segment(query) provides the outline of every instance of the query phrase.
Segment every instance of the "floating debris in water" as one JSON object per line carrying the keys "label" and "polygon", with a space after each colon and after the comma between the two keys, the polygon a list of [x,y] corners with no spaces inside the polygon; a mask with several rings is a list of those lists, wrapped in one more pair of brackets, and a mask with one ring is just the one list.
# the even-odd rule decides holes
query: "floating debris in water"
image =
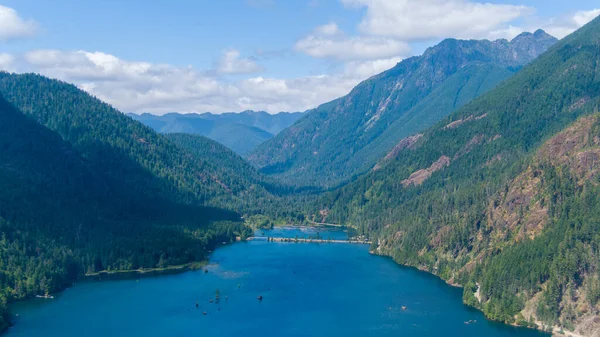
{"label": "floating debris in water", "polygon": [[256,298],[260,301],[264,300],[263,299],[263,296],[260,295]]}

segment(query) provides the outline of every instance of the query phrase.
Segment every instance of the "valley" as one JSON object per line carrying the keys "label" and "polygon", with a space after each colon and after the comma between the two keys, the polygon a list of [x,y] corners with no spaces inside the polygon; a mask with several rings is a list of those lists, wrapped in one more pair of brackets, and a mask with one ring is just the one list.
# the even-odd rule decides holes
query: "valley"
{"label": "valley", "polygon": [[282,112],[272,115],[265,112],[246,111],[238,113],[231,113],[213,114],[209,113],[199,114],[183,114],[171,113],[159,116],[146,113],[139,115],[130,113],[128,116],[152,128],[158,132],[166,134],[175,134],[180,133],[201,135],[221,143],[238,154],[243,156],[252,151],[260,144],[273,137],[302,117],[303,113],[294,113]]}
{"label": "valley", "polygon": [[[38,60],[30,53],[25,61],[55,66],[84,56],[103,65],[103,76],[89,76],[81,69],[73,83],[35,72],[0,71],[0,329],[8,336],[186,335],[193,332],[229,336],[245,333],[278,336],[398,336],[600,336],[600,17],[595,16],[559,40],[542,29],[513,35],[513,39],[440,39],[417,56],[407,57],[388,69],[360,82],[346,95],[300,113],[246,111],[220,114],[125,113],[94,92],[97,79],[118,83],[109,73],[115,69],[151,88],[151,101],[167,95],[158,91],[161,76],[175,72],[182,81],[200,77],[193,90],[211,89],[205,100],[191,99],[193,107],[245,107],[261,96],[271,111],[284,111],[287,100],[302,94],[293,84],[260,76],[235,81],[236,76],[263,71],[253,63],[288,54],[241,59],[233,50],[226,53],[230,58],[201,74],[163,64],[152,71],[150,83],[137,78],[152,65],[141,62],[130,68],[101,53]],[[330,24],[315,31],[310,41],[345,36]],[[170,82],[179,91],[161,103],[171,110],[191,94]],[[321,75],[296,81],[312,87]],[[113,97],[141,98],[126,90]],[[269,94],[258,92],[263,83],[269,84]],[[220,87],[215,81],[229,76]]]}

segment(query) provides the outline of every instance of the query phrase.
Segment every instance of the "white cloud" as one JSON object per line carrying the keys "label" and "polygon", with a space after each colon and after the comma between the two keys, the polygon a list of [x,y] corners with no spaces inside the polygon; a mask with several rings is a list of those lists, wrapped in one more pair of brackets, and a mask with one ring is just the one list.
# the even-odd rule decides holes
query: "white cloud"
{"label": "white cloud", "polygon": [[344,32],[339,28],[337,24],[333,22],[329,23],[315,28],[315,33],[319,35],[330,36],[340,35]]}
{"label": "white cloud", "polygon": [[577,24],[578,27],[582,27],[584,25],[588,23],[597,17],[600,16],[600,9],[593,9],[595,10],[585,11],[580,11],[576,13],[573,17],[573,21]]}
{"label": "white cloud", "polygon": [[14,39],[34,36],[38,30],[38,26],[36,22],[32,20],[25,20],[19,16],[17,12],[13,9],[5,6],[0,5],[0,40],[5,40],[3,41]]}
{"label": "white cloud", "polygon": [[[315,28],[312,33],[296,42],[294,49],[312,57],[325,59],[332,70],[327,74],[287,79],[253,75],[245,80],[224,75],[256,73],[265,70],[252,58],[245,58],[235,49],[225,50],[212,69],[202,70],[165,64],[124,60],[114,55],[100,52],[51,50],[35,50],[19,55],[0,53],[0,69],[22,72],[32,71],[73,83],[124,112],[150,112],[159,114],[169,112],[210,112],[239,111],[250,109],[272,112],[287,111],[302,111],[347,94],[360,81],[391,68],[411,52],[407,42],[452,36],[461,38],[511,38],[526,30],[541,28],[558,37],[568,34],[600,14],[600,10],[581,11],[565,17],[543,20],[532,15],[528,7],[477,3],[465,0],[341,0],[347,5],[366,7],[365,15],[359,27],[359,35],[349,37],[334,21]],[[259,53],[261,62],[268,60],[270,56]]]}
{"label": "white cloud", "polygon": [[152,64],[145,62],[130,62],[124,61],[112,55],[100,52],[74,51],[48,50],[34,50],[24,54],[22,58],[27,65],[41,71],[50,76],[60,78],[68,78],[77,81],[111,81],[130,80],[147,82],[150,85],[161,81],[161,76],[173,73],[175,68],[168,65]]}
{"label": "white cloud", "polygon": [[[491,40],[504,39],[512,40],[513,38],[526,31],[531,31],[531,29],[526,29],[521,27],[510,25],[509,26],[491,31],[488,35],[487,38]],[[533,29],[536,30],[538,29]]]}
{"label": "white cloud", "polygon": [[529,31],[531,32],[541,28],[554,37],[561,39],[577,30],[600,15],[600,9],[593,9],[595,10],[584,11],[580,11],[559,17],[549,18],[545,19],[534,16],[528,17],[522,26],[515,26],[511,25],[492,31],[488,34],[488,38],[493,39],[504,38],[511,39],[525,31]]}
{"label": "white cloud", "polygon": [[571,15],[560,18],[556,18],[552,19],[548,22],[542,24],[543,29],[544,29],[550,34],[558,38],[562,38],[572,33],[576,30],[580,28],[584,25],[588,23],[600,15],[600,9],[595,9],[587,11],[579,11]]}
{"label": "white cloud", "polygon": [[14,61],[14,57],[12,55],[5,53],[0,53],[0,70],[6,71],[10,71],[13,69],[12,66]]}
{"label": "white cloud", "polygon": [[264,70],[264,68],[256,63],[254,60],[247,58],[240,58],[240,53],[238,50],[230,49],[223,52],[222,56],[218,63],[216,67],[217,72],[223,74],[247,74],[251,73],[260,72]]}
{"label": "white cloud", "polygon": [[405,41],[416,41],[451,37],[460,38],[486,38],[490,32],[504,27],[514,20],[533,13],[534,9],[524,6],[473,2],[466,0],[341,0],[345,5],[353,7],[367,7],[367,12],[358,28],[365,34],[398,38]]}
{"label": "white cloud", "polygon": [[408,44],[393,38],[363,36],[347,37],[334,22],[326,25],[317,27],[312,34],[305,37],[298,41],[295,45],[295,50],[302,52],[310,56],[318,58],[330,58],[340,60],[368,60],[386,58],[407,55],[410,51]]}
{"label": "white cloud", "polygon": [[349,62],[344,65],[344,73],[348,78],[365,79],[385,71],[394,67],[398,63],[403,60],[400,56],[387,59],[382,59],[367,61],[355,61]]}
{"label": "white cloud", "polygon": [[216,75],[214,71],[200,71],[190,67],[178,67],[166,64],[156,64],[145,62],[134,62],[123,60],[113,55],[99,52],[48,50],[35,50],[16,57],[6,54],[0,54],[0,67],[5,59],[18,66],[16,72],[36,72],[72,83],[125,112],[150,112],[160,114],[174,111],[183,112],[206,112],[242,111],[247,109],[264,110],[273,113],[281,111],[302,111],[347,94],[355,85],[375,71],[379,72],[384,62],[354,62],[352,66],[332,75],[308,76],[290,79],[257,77],[236,81],[228,81]]}

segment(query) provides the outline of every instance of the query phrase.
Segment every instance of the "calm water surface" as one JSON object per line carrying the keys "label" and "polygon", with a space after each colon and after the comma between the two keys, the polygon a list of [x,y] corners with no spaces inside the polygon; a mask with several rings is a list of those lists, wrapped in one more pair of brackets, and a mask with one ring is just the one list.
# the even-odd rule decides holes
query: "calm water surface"
{"label": "calm water surface", "polygon": [[[531,330],[519,329],[486,321],[481,313],[466,307],[461,303],[462,292],[427,274],[399,266],[389,259],[368,254],[368,246],[351,244],[274,243],[255,241],[218,248],[212,256],[208,274],[202,271],[133,280],[80,283],[56,296],[55,300],[33,300],[17,304],[13,308],[17,325],[7,332],[8,337],[135,336],[333,336],[355,337],[370,336],[489,336],[548,336]],[[265,235],[295,237],[298,233],[277,229]],[[215,296],[216,288],[220,291],[220,303],[209,303]],[[336,231],[322,234],[342,238],[345,233]],[[470,320],[477,320],[474,324],[464,324]],[[262,301],[256,300],[259,295],[264,296]]]}

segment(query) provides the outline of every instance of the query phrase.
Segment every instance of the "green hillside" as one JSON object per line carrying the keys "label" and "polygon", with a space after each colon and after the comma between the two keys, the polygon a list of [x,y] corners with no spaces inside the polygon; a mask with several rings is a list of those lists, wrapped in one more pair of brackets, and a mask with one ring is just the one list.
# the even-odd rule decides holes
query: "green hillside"
{"label": "green hillside", "polygon": [[214,166],[219,168],[221,176],[240,177],[249,184],[260,186],[270,193],[270,198],[257,199],[247,198],[241,208],[246,216],[245,221],[252,226],[260,226],[268,218],[268,223],[279,222],[283,224],[304,222],[304,216],[310,209],[312,203],[322,190],[316,187],[300,187],[284,184],[261,173],[240,156],[225,146],[199,135],[181,133],[165,134],[171,142],[200,159],[208,161]]}
{"label": "green hillside", "polygon": [[208,159],[195,156],[171,143],[168,139],[72,85],[33,74],[20,75],[4,73],[0,73],[0,93],[11,103],[25,114],[43,125],[56,132],[73,146],[86,160],[102,169],[103,173],[116,180],[126,175],[130,178],[123,182],[129,190],[142,194],[159,196],[177,203],[220,207],[241,211],[248,198],[255,200],[269,199],[270,195],[264,188],[241,176],[234,175],[211,163]]}
{"label": "green hillside", "polygon": [[6,301],[54,292],[63,288],[85,273],[106,270],[131,270],[141,268],[157,268],[205,260],[209,251],[223,241],[232,241],[237,236],[247,236],[250,232],[241,222],[238,214],[218,209],[178,204],[157,194],[145,193],[139,189],[132,189],[131,182],[143,183],[152,186],[156,178],[129,160],[122,158],[124,167],[130,168],[126,174],[118,176],[106,171],[107,167],[89,159],[59,135],[28,118],[0,96],[0,226],[2,234],[0,241],[0,327],[5,327],[8,322],[6,314]]}
{"label": "green hillside", "polygon": [[224,145],[221,144],[202,136],[184,133],[171,133],[164,136],[179,147],[187,150],[199,158],[204,158],[214,166],[231,175],[242,177],[248,181],[256,183],[261,182],[266,178],[240,156]]}
{"label": "green hillside", "polygon": [[[421,137],[398,149],[376,170],[323,198],[314,217],[322,221],[352,224],[372,237],[375,251],[392,257],[401,263],[416,266],[437,274],[450,282],[465,286],[465,302],[482,308],[490,318],[524,324],[536,323],[572,328],[586,319],[587,315],[598,313],[598,269],[600,256],[597,252],[600,220],[597,216],[598,176],[596,172],[599,163],[594,156],[600,137],[597,118],[577,123],[573,128],[586,130],[581,137],[555,136],[580,117],[597,112],[600,99],[600,17],[565,39],[495,89],[462,108],[423,133]],[[481,302],[473,296],[479,283]]]}

